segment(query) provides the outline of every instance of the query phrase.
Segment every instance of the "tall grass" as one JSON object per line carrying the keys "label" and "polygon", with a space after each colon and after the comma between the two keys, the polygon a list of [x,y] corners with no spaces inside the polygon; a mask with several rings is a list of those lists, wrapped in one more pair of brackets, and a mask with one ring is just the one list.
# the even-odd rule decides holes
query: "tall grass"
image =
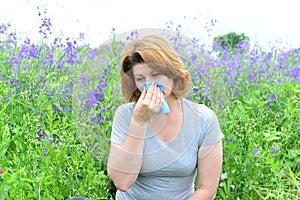
{"label": "tall grass", "polygon": [[[94,199],[113,199],[115,188],[106,173],[106,165],[112,121],[116,107],[125,101],[121,98],[118,65],[123,43],[112,38],[111,42],[97,48],[92,48],[88,45],[79,45],[78,40],[70,39],[63,40],[57,37],[52,43],[48,37],[51,24],[46,19],[41,26],[41,43],[33,44],[28,38],[21,42],[17,40],[17,36],[8,24],[1,24],[0,29],[0,144],[0,199],[63,199],[78,195]],[[213,52],[205,51],[197,44],[197,40],[183,40],[188,43],[178,43],[182,37],[179,29],[172,37],[167,35],[184,61],[192,76],[193,88],[188,98],[196,102],[205,104],[217,111],[225,137],[223,165],[221,178],[216,199],[297,199],[300,195],[300,113],[300,67],[300,48],[287,51],[276,50],[267,52],[241,44],[240,49],[235,55],[230,55],[225,51],[217,58]],[[127,39],[133,39],[137,33],[133,32]]]}

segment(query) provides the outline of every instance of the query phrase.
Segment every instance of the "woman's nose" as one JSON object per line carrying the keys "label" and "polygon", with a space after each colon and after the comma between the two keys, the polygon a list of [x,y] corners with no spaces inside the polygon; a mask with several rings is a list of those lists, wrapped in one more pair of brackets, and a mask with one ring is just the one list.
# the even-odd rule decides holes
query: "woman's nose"
{"label": "woman's nose", "polygon": [[145,77],[145,82],[151,82],[152,81],[150,77]]}
{"label": "woman's nose", "polygon": [[145,79],[147,80],[145,81],[151,82],[155,82],[157,80],[154,78],[150,77]]}

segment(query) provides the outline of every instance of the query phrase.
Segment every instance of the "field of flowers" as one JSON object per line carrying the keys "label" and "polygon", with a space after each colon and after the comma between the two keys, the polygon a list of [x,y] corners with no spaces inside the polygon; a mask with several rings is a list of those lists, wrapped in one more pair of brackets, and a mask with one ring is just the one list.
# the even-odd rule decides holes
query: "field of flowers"
{"label": "field of flowers", "polygon": [[[94,199],[113,199],[115,188],[106,173],[106,165],[111,127],[115,109],[123,102],[119,82],[118,63],[124,43],[112,39],[110,42],[97,48],[77,44],[79,40],[84,40],[82,36],[77,40],[56,38],[53,42],[48,39],[51,29],[50,19],[43,18],[40,30],[41,42],[37,44],[31,42],[30,37],[21,42],[10,24],[0,24],[0,145],[0,199],[64,199],[79,195]],[[275,49],[266,53],[258,48],[250,48],[248,44],[241,44],[235,54],[231,54],[225,49],[222,55],[216,56],[211,52],[206,52],[199,47],[195,48],[197,40],[182,44],[177,41],[181,37],[179,33],[169,38],[184,61],[192,76],[193,88],[188,98],[196,102],[206,104],[217,112],[225,138],[224,147],[223,169],[216,199],[299,199],[300,193],[300,48],[287,51]],[[134,38],[139,33],[133,32],[127,40]],[[219,49],[217,42],[215,48]]]}

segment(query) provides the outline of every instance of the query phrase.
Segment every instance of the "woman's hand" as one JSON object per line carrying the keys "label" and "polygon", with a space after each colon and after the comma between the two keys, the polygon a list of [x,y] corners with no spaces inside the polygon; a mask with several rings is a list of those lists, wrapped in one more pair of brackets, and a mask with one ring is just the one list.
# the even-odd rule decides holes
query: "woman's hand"
{"label": "woman's hand", "polygon": [[160,110],[164,101],[163,94],[155,83],[151,83],[151,84],[148,91],[146,91],[146,87],[144,85],[144,88],[142,92],[140,97],[137,102],[135,108],[133,112],[133,121],[137,124],[141,126],[146,126],[147,123],[153,115],[157,114]]}

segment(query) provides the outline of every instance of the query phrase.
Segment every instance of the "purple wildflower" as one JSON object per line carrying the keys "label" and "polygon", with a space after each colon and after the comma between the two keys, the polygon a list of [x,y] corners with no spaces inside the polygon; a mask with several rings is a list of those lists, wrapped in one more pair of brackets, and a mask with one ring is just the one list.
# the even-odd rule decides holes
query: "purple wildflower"
{"label": "purple wildflower", "polygon": [[99,53],[97,49],[96,48],[91,50],[90,49],[87,59],[90,60],[94,60],[95,58]]}
{"label": "purple wildflower", "polygon": [[72,113],[73,109],[71,108],[66,108],[66,112]]}
{"label": "purple wildflower", "polygon": [[88,84],[89,82],[90,84],[90,80],[91,81],[89,76],[84,74],[81,74],[80,79],[81,83],[84,85]]}
{"label": "purple wildflower", "polygon": [[105,109],[101,109],[100,112],[100,114],[102,114],[108,111],[104,108]]}
{"label": "purple wildflower", "polygon": [[79,40],[84,40],[85,38],[84,37],[84,33],[82,31],[79,35]]}
{"label": "purple wildflower", "polygon": [[54,135],[50,134],[49,139],[49,141],[51,144],[54,143],[53,136]]}
{"label": "purple wildflower", "polygon": [[194,87],[193,89],[193,93],[199,93],[197,92],[201,89],[198,87]]}
{"label": "purple wildflower", "polygon": [[206,92],[204,92],[200,95],[203,97],[204,97],[208,96],[208,93]]}
{"label": "purple wildflower", "polygon": [[44,150],[43,155],[43,156],[47,157],[45,156],[48,156],[48,154],[46,150]]}
{"label": "purple wildflower", "polygon": [[273,101],[272,100],[268,100],[266,105],[265,108],[266,109],[268,109],[273,103]]}
{"label": "purple wildflower", "polygon": [[274,94],[270,94],[269,97],[274,99],[277,100],[277,96]]}
{"label": "purple wildflower", "polygon": [[277,149],[273,146],[271,148],[270,146],[270,151],[273,152]]}
{"label": "purple wildflower", "polygon": [[55,107],[57,108],[54,108],[54,112],[57,113],[59,113],[60,109],[59,111],[59,107]]}
{"label": "purple wildflower", "polygon": [[300,83],[300,67],[297,67],[291,70],[290,69],[290,73],[289,71],[291,77],[295,79],[296,83]]}
{"label": "purple wildflower", "polygon": [[44,139],[46,138],[46,133],[43,131],[41,135],[41,138]]}
{"label": "purple wildflower", "polygon": [[94,89],[87,94],[87,98],[85,104],[85,106],[89,106],[89,108],[92,108],[98,105],[98,102],[101,101],[102,97],[101,93],[100,92],[100,96],[96,89]]}
{"label": "purple wildflower", "polygon": [[257,154],[260,150],[260,148],[257,148],[255,145],[254,150],[253,156],[256,156],[254,157],[259,156],[262,154]]}
{"label": "purple wildflower", "polygon": [[251,82],[256,82],[256,73],[257,75],[256,71],[254,74],[249,74],[249,76],[248,80]]}
{"label": "purple wildflower", "polygon": [[269,107],[272,103],[272,101],[270,100],[268,100],[267,104]]}
{"label": "purple wildflower", "polygon": [[271,154],[273,155],[270,157],[275,158],[275,154]]}
{"label": "purple wildflower", "polygon": [[101,116],[97,115],[96,116],[95,118],[97,122],[103,121],[103,116],[99,117]]}

